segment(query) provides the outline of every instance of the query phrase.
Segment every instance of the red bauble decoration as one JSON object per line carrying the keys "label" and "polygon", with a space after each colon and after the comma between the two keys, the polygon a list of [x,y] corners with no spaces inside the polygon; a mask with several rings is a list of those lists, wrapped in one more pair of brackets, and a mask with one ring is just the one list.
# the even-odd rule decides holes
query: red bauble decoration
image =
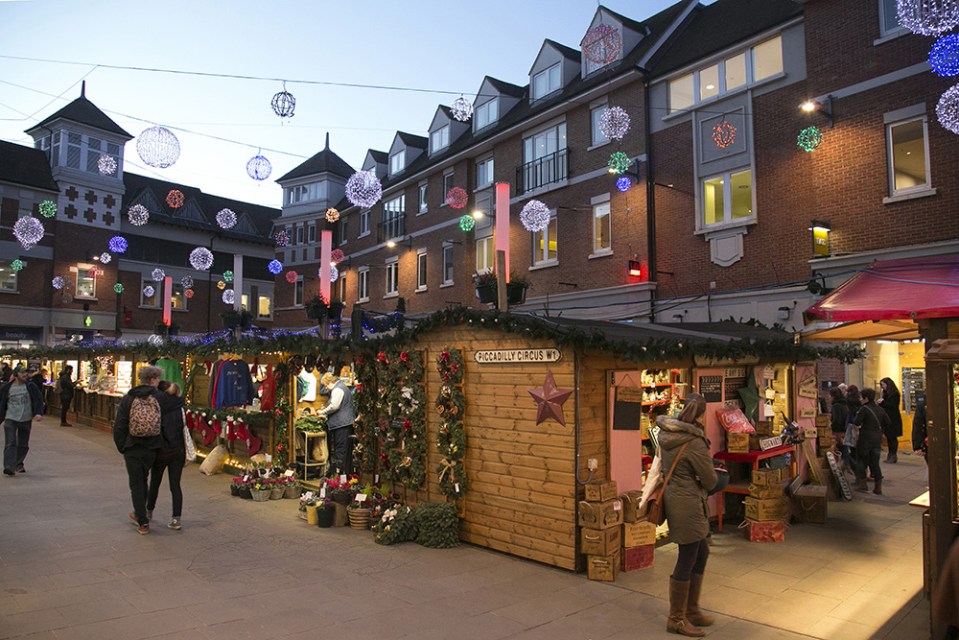
{"label": "red bauble decoration", "polygon": [[285,278],[288,283],[292,284],[298,281],[298,274],[295,270],[291,270],[286,273]]}
{"label": "red bauble decoration", "polygon": [[735,143],[736,135],[736,128],[728,122],[724,120],[713,128],[713,132],[712,137],[716,145],[720,148],[726,148]]}
{"label": "red bauble decoration", "polygon": [[446,198],[446,203],[453,208],[458,210],[465,208],[468,202],[468,195],[464,189],[455,186],[448,191]]}
{"label": "red bauble decoration", "polygon": [[342,250],[337,248],[331,251],[331,260],[334,264],[338,264],[344,260],[345,256]]}
{"label": "red bauble decoration", "polygon": [[192,299],[194,295],[194,290],[192,289],[186,289],[184,293],[185,297],[188,299]]}
{"label": "red bauble decoration", "polygon": [[183,206],[185,202],[185,198],[184,194],[180,191],[174,189],[169,192],[166,198],[166,203],[172,208],[177,209]]}

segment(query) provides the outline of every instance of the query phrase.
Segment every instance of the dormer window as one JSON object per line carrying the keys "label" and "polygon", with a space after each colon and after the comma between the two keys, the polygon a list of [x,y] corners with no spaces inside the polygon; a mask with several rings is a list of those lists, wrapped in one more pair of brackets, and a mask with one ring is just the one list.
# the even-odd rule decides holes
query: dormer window
{"label": "dormer window", "polygon": [[494,99],[478,107],[475,110],[473,118],[475,130],[480,130],[496,122],[498,118],[498,100]]}
{"label": "dormer window", "polygon": [[431,153],[435,153],[449,146],[450,126],[447,125],[431,133]]}
{"label": "dormer window", "polygon": [[561,67],[559,62],[547,69],[534,75],[532,82],[532,96],[533,100],[538,100],[553,93],[561,88]]}
{"label": "dormer window", "polygon": [[405,150],[402,150],[390,156],[390,174],[395,175],[401,172],[405,169]]}

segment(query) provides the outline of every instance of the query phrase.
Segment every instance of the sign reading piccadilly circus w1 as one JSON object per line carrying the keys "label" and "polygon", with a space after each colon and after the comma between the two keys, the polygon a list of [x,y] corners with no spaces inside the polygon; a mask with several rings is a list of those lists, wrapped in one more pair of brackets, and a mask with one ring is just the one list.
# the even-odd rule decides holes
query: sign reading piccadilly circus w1
{"label": "sign reading piccadilly circus w1", "polygon": [[487,350],[475,351],[474,358],[477,363],[484,364],[517,363],[555,362],[561,359],[562,353],[558,349],[550,348],[531,348],[527,349]]}

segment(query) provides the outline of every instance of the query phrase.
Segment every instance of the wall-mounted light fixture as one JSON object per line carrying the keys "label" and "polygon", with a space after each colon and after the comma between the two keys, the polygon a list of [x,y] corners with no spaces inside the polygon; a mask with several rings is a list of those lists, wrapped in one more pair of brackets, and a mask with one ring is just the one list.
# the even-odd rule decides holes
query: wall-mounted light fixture
{"label": "wall-mounted light fixture", "polygon": [[828,120],[830,128],[834,126],[833,103],[833,96],[829,95],[821,100],[817,99],[808,99],[801,104],[800,108],[803,112],[808,113],[817,112],[825,116]]}
{"label": "wall-mounted light fixture", "polygon": [[829,221],[817,220],[812,220],[811,225],[808,229],[812,234],[813,257],[826,257],[830,255],[830,242],[831,224]]}
{"label": "wall-mounted light fixture", "polygon": [[409,250],[412,250],[413,238],[412,234],[403,239],[391,239],[386,242],[386,247],[391,249],[396,247],[400,243],[405,242]]}

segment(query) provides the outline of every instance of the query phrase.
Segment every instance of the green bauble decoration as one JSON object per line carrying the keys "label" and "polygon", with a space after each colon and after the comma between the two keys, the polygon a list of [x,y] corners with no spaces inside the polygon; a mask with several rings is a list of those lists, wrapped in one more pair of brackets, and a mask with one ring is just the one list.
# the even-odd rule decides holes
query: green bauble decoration
{"label": "green bauble decoration", "polygon": [[229,283],[233,282],[234,278],[234,273],[230,270],[228,270],[223,272],[223,280],[228,283]]}
{"label": "green bauble decoration", "polygon": [[797,138],[797,146],[805,152],[811,152],[818,148],[822,143],[823,139],[823,134],[817,127],[813,126],[801,130]]}
{"label": "green bauble decoration", "polygon": [[468,232],[473,230],[475,226],[475,222],[474,218],[470,215],[463,215],[459,221],[459,226],[462,231]]}
{"label": "green bauble decoration", "polygon": [[628,155],[621,151],[617,151],[612,154],[608,162],[608,165],[610,172],[618,175],[625,173],[629,168],[632,162]]}
{"label": "green bauble decoration", "polygon": [[38,204],[38,210],[41,215],[46,218],[51,218],[55,216],[57,211],[56,203],[50,200],[45,200]]}
{"label": "green bauble decoration", "polygon": [[114,285],[114,289],[115,293],[120,294],[123,292],[124,288],[122,284],[121,283],[117,283]]}

